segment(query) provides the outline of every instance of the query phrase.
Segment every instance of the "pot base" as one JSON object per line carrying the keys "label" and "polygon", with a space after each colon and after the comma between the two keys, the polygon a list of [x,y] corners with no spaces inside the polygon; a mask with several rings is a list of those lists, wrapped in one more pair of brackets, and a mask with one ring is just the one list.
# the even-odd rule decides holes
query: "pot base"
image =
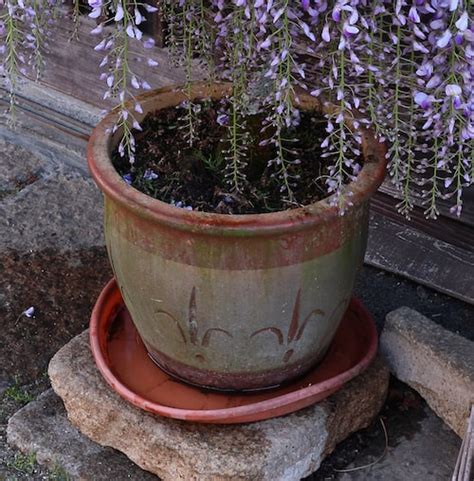
{"label": "pot base", "polygon": [[284,368],[272,371],[266,371],[254,374],[244,373],[223,374],[202,370],[197,370],[173,360],[161,353],[157,352],[145,344],[149,356],[158,368],[180,381],[195,387],[212,391],[231,393],[239,393],[260,392],[271,389],[275,389],[294,382],[315,367],[324,358],[325,352],[316,360],[310,359],[306,362],[297,364],[295,367]]}
{"label": "pot base", "polygon": [[274,389],[280,387],[280,384],[271,385],[261,388],[236,389],[230,388],[220,388],[196,382],[194,383],[188,379],[180,376],[178,372],[167,367],[168,363],[163,361],[163,355],[157,356],[149,347],[145,345],[149,356],[151,360],[155,363],[157,367],[171,377],[181,382],[189,385],[195,388],[202,389],[224,393],[248,393],[268,390],[269,389]]}
{"label": "pot base", "polygon": [[93,355],[100,371],[109,385],[126,400],[138,407],[152,413],[172,418],[197,422],[224,424],[251,422],[288,414],[322,400],[339,389],[347,382],[369,366],[377,351],[377,332],[372,317],[358,300],[352,300],[325,358],[304,376],[288,384],[275,389],[249,393],[235,393],[213,392],[178,381],[161,369],[151,360],[124,304],[116,284],[114,279],[103,290],[92,313],[90,328],[90,338]]}

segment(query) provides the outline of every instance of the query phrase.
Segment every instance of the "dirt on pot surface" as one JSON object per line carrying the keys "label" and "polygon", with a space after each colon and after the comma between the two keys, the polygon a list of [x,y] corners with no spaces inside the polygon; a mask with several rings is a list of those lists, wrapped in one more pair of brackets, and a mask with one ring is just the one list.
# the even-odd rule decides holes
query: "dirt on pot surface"
{"label": "dirt on pot surface", "polygon": [[171,107],[148,115],[142,123],[143,132],[135,132],[137,147],[135,163],[132,169],[126,158],[115,152],[113,162],[117,170],[133,187],[150,196],[179,207],[200,211],[227,214],[254,214],[285,210],[311,204],[328,196],[325,181],[331,159],[323,157],[321,144],[326,137],[327,120],[316,112],[302,112],[300,125],[283,132],[283,138],[298,140],[285,142],[285,148],[290,150],[284,155],[291,161],[287,171],[293,197],[288,196],[281,173],[281,167],[269,164],[278,155],[274,145],[260,145],[261,139],[269,136],[269,130],[262,134],[262,120],[260,116],[251,116],[246,120],[249,141],[246,153],[240,160],[247,164],[243,170],[246,178],[240,181],[240,192],[233,188],[231,164],[229,149],[229,127],[220,123],[222,107],[218,102],[201,103],[194,125],[195,142],[189,146],[189,127],[183,123],[184,108]]}

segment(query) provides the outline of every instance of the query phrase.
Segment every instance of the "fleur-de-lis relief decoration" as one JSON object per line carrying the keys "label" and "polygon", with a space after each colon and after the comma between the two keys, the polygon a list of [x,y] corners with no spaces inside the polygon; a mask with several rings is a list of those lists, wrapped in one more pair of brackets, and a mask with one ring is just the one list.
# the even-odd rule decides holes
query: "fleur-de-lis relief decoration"
{"label": "fleur-de-lis relief decoration", "polygon": [[294,353],[294,349],[292,347],[296,342],[300,340],[304,332],[309,321],[317,316],[323,317],[325,314],[323,310],[319,309],[314,309],[301,321],[301,287],[297,294],[290,323],[287,334],[286,339],[282,330],[276,327],[268,327],[260,329],[252,334],[250,337],[252,338],[263,333],[268,332],[272,333],[277,337],[279,345],[286,345],[287,349],[283,357],[284,362],[288,362]]}
{"label": "fleur-de-lis relief decoration", "polygon": [[[179,332],[184,344],[188,344],[188,342],[194,346],[209,347],[212,336],[215,333],[220,333],[230,338],[233,338],[232,334],[226,330],[216,327],[207,329],[201,337],[199,335],[199,327],[197,311],[196,287],[193,287],[190,296],[188,311],[188,316],[187,323],[184,328],[178,320],[172,314],[165,310],[161,309],[156,309],[154,313],[163,315],[170,319],[177,328]],[[196,354],[196,357],[202,360],[204,359],[202,354]]]}

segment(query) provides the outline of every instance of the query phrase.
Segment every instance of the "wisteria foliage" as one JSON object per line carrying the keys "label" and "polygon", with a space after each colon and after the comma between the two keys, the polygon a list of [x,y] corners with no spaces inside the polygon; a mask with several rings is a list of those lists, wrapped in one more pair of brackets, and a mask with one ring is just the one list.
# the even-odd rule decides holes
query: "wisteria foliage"
{"label": "wisteria foliage", "polygon": [[[380,140],[388,142],[389,174],[400,195],[399,210],[408,216],[418,199],[424,204],[426,217],[437,218],[439,199],[450,199],[453,213],[461,215],[464,190],[473,183],[474,93],[473,89],[474,55],[473,7],[470,0],[167,0],[143,3],[136,0],[89,0],[89,14],[98,24],[90,33],[97,38],[95,50],[104,53],[100,68],[105,87],[104,98],[113,98],[120,105],[120,118],[115,128],[124,133],[118,151],[133,164],[135,159],[134,129],[141,130],[135,114],[143,112],[139,102],[128,103],[140,91],[152,88],[148,82],[134,73],[130,64],[130,44],[139,41],[148,52],[147,61],[151,70],[160,67],[153,57],[154,41],[142,34],[140,27],[145,20],[144,13],[160,10],[167,24],[169,49],[174,60],[185,68],[186,77],[185,92],[190,93],[196,62],[207,69],[210,80],[232,81],[233,91],[229,103],[218,116],[219,123],[228,127],[225,174],[231,189],[239,191],[245,178],[249,137],[246,122],[250,114],[264,113],[260,143],[274,145],[275,157],[268,163],[281,187],[282,195],[289,204],[294,203],[293,190],[299,179],[295,167],[299,162],[292,150],[293,139],[284,137],[290,128],[298,126],[300,115],[295,101],[300,88],[337,106],[327,117],[327,137],[321,143],[330,166],[325,176],[327,190],[342,211],[351,203],[346,191],[347,180],[356,178],[359,172],[361,129],[371,128]],[[39,74],[43,67],[43,51],[54,38],[49,27],[60,7],[60,0],[0,0],[0,38],[1,70],[9,85],[13,106],[16,81],[28,68]],[[189,100],[181,106],[183,134],[190,145],[194,144],[200,106]]]}

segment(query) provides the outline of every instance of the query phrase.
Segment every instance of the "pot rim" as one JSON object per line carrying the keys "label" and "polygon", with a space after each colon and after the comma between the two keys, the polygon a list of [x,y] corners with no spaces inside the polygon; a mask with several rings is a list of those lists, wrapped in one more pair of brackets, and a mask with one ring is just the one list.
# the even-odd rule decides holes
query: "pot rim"
{"label": "pot rim", "polygon": [[[119,115],[119,108],[117,107],[106,115],[93,131],[87,146],[87,156],[89,168],[93,178],[105,195],[140,217],[178,229],[216,235],[247,236],[279,233],[302,230],[319,223],[326,223],[341,217],[337,206],[331,204],[335,194],[314,203],[299,208],[263,214],[221,214],[186,210],[153,198],[128,185],[121,177],[112,165],[110,152],[113,144],[113,138],[111,131]],[[386,144],[377,141],[370,129],[359,129],[362,139],[362,152],[365,162],[356,180],[347,185],[345,194],[350,196],[351,202],[350,210],[366,202],[384,180],[386,168]],[[192,84],[196,99],[207,96],[222,97],[230,93],[230,84],[197,82]],[[317,109],[327,112],[336,108],[328,102],[321,104],[319,100],[302,91],[298,95],[297,104],[304,109]],[[172,85],[140,95],[134,100],[144,104],[161,95],[174,93],[178,96],[182,95],[183,86]],[[128,101],[128,108],[132,107],[132,101]],[[145,115],[153,109],[145,109]]]}

